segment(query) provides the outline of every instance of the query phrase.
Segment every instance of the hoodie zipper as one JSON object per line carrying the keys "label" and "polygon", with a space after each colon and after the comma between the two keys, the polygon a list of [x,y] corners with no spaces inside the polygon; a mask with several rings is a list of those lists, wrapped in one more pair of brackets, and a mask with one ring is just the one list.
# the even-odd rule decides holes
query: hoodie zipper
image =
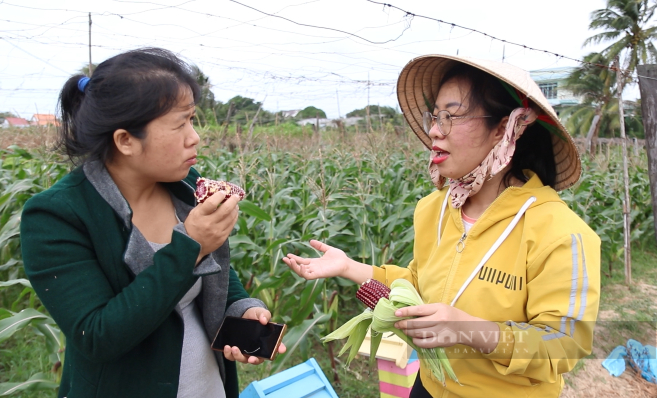
{"label": "hoodie zipper", "polygon": [[464,232],[460,239],[459,240],[456,245],[456,249],[457,253],[461,253],[464,250],[465,246],[465,241],[467,237],[467,233]]}

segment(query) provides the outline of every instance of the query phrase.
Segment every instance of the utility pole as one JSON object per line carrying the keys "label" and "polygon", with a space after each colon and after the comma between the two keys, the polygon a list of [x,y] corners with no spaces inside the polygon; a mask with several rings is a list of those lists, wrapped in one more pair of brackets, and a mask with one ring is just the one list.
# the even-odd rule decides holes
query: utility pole
{"label": "utility pole", "polygon": [[[641,99],[642,112],[645,135],[645,142],[648,161],[648,172],[650,183],[652,204],[654,219],[657,220],[657,64],[649,65],[638,65],[637,70]],[[657,237],[657,221],[654,224],[656,239]]]}
{"label": "utility pole", "polygon": [[[247,148],[251,148],[251,145],[253,140],[254,124],[256,123],[258,115],[261,110],[264,103],[266,101],[267,95],[265,95],[265,97],[261,103],[260,103],[259,107],[254,116],[250,124],[249,131],[249,135],[247,144]],[[247,124],[248,122],[248,115],[245,110],[245,114],[247,115]]]}
{"label": "utility pole", "polygon": [[382,121],[382,116],[380,106],[380,104],[377,104],[379,120],[379,121],[380,128],[382,135],[384,132]]}
{"label": "utility pole", "polygon": [[231,115],[233,111],[234,106],[234,102],[230,102],[225,121],[224,120],[224,125],[223,129],[222,136],[225,136],[227,133],[229,126]]}
{"label": "utility pole", "polygon": [[339,120],[341,117],[340,108],[340,104],[338,90],[336,87],[336,96],[338,112]]}
{"label": "utility pole", "polygon": [[620,133],[622,142],[623,170],[624,195],[623,206],[624,243],[625,277],[625,281],[628,286],[632,283],[631,270],[630,221],[630,213],[631,205],[629,191],[629,178],[627,152],[627,143],[624,122],[624,115],[622,93],[624,86],[624,81],[625,77],[619,65],[618,56],[614,61],[616,72],[617,89],[619,116]]}
{"label": "utility pole", "polygon": [[89,33],[89,58],[88,75],[90,78],[93,72],[92,69],[92,61],[91,42],[91,31],[92,23],[91,14],[89,11],[88,15]]}
{"label": "utility pole", "polygon": [[371,132],[370,110],[370,83],[369,72],[368,72],[367,93],[367,105],[366,109],[367,127],[367,132]]}
{"label": "utility pole", "polygon": [[276,104],[278,105],[276,105],[275,122],[275,126],[278,126],[278,120],[280,111],[279,110],[279,103],[277,99]]}

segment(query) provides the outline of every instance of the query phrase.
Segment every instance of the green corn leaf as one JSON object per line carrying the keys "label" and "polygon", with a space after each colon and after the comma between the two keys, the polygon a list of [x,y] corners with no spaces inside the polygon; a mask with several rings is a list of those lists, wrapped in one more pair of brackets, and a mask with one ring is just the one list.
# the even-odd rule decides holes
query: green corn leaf
{"label": "green corn leaf", "polygon": [[30,283],[27,279],[12,279],[8,281],[0,281],[0,287],[4,287],[11,286],[16,284],[20,284],[27,287],[31,288],[32,287]]}
{"label": "green corn leaf", "polygon": [[247,200],[242,200],[239,204],[239,209],[243,212],[248,215],[256,218],[260,220],[271,221],[271,216],[259,207],[253,203]]}
{"label": "green corn leaf", "polygon": [[339,328],[334,331],[328,335],[322,338],[322,342],[327,342],[339,339],[343,339],[349,337],[351,334],[357,327],[362,321],[370,322],[373,316],[372,311],[368,308],[362,313],[354,317],[347,322]]}
{"label": "green corn leaf", "polygon": [[426,366],[430,369],[436,378],[445,386],[445,376],[442,364],[437,358],[437,354],[435,349],[429,349],[421,348],[418,352],[420,357],[424,357],[424,361]]}
{"label": "green corn leaf", "polygon": [[5,340],[12,336],[17,331],[30,324],[33,320],[40,319],[49,319],[48,316],[34,309],[29,308],[23,310],[17,314],[7,318],[0,320],[0,342]]}
{"label": "green corn leaf", "polygon": [[286,354],[277,356],[272,365],[272,373],[275,373],[283,369],[286,362],[299,347],[315,329],[320,324],[330,322],[331,314],[316,313],[313,319],[309,319],[305,320],[300,324],[289,329],[283,338],[283,342],[287,348]]}
{"label": "green corn leaf", "polygon": [[395,329],[390,330],[405,342],[414,349],[419,352],[419,348],[413,343],[412,338],[403,333],[401,330],[395,328]]}
{"label": "green corn leaf", "polygon": [[445,372],[453,380],[458,381],[443,348],[427,349],[417,347],[409,336],[405,335],[401,330],[395,328],[394,325],[397,321],[409,318],[395,316],[395,310],[408,306],[415,306],[424,304],[421,298],[412,284],[408,281],[404,279],[396,279],[391,285],[391,291],[388,299],[383,298],[379,300],[373,311],[373,316],[371,326],[372,334],[392,331],[403,340],[417,351],[424,366],[429,368],[436,378],[444,385],[445,383]]}
{"label": "green corn leaf", "polygon": [[437,348],[435,350],[442,367],[447,373],[450,378],[456,382],[460,384],[458,380],[456,375],[453,370],[450,363],[445,351],[444,348]]}
{"label": "green corn leaf", "polygon": [[381,341],[382,341],[383,333],[375,332],[376,331],[371,331],[370,338],[370,354],[369,363],[370,367],[373,367],[375,362],[376,362],[376,354],[380,345]]}
{"label": "green corn leaf", "polygon": [[0,383],[0,396],[8,396],[20,391],[28,390],[32,391],[37,390],[52,390],[58,387],[58,384],[53,381],[50,377],[44,373],[36,373],[29,380],[17,383]]}
{"label": "green corn leaf", "polygon": [[315,304],[317,298],[322,292],[325,280],[323,279],[307,280],[306,285],[300,296],[298,301],[292,312],[291,322],[295,324],[300,323],[310,315],[313,310],[314,302]]}
{"label": "green corn leaf", "polygon": [[351,348],[350,349],[349,355],[346,361],[346,365],[348,366],[358,353],[360,347],[366,336],[368,330],[370,326],[368,320],[359,323],[356,329],[349,337],[347,344],[349,344]]}
{"label": "green corn leaf", "polygon": [[395,322],[404,319],[394,315],[396,310],[400,309],[389,300],[382,297],[378,302],[373,311],[372,328],[374,331],[381,332],[386,332],[391,331],[394,327]]}
{"label": "green corn leaf", "polygon": [[45,336],[47,351],[56,356],[56,361],[63,362],[63,351],[65,347],[65,339],[63,333],[57,328],[52,319],[47,320],[42,320],[34,321],[33,325]]}
{"label": "green corn leaf", "polygon": [[14,315],[14,313],[4,308],[0,308],[0,320],[7,318],[8,318]]}
{"label": "green corn leaf", "polygon": [[403,304],[406,306],[416,306],[424,304],[422,299],[411,282],[405,279],[397,279],[390,284],[391,291],[389,295],[389,300],[396,304]]}

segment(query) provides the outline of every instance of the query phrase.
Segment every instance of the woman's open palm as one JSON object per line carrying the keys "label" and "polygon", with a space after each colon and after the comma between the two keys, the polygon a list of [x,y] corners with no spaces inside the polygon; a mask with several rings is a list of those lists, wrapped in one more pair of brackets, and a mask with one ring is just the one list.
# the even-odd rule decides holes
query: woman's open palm
{"label": "woman's open palm", "polygon": [[324,253],[322,257],[316,258],[305,258],[292,254],[288,254],[282,259],[290,268],[294,272],[305,279],[309,280],[339,276],[343,276],[348,266],[350,260],[343,251],[316,240],[311,240],[310,245],[317,250]]}

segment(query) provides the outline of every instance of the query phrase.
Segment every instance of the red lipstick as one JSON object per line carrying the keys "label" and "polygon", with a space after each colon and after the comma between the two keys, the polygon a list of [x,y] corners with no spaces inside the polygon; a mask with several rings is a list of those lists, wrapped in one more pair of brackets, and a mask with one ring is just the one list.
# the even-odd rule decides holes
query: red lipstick
{"label": "red lipstick", "polygon": [[432,155],[431,162],[434,164],[439,164],[445,161],[449,156],[449,152],[448,152],[437,146],[433,146],[432,149]]}

